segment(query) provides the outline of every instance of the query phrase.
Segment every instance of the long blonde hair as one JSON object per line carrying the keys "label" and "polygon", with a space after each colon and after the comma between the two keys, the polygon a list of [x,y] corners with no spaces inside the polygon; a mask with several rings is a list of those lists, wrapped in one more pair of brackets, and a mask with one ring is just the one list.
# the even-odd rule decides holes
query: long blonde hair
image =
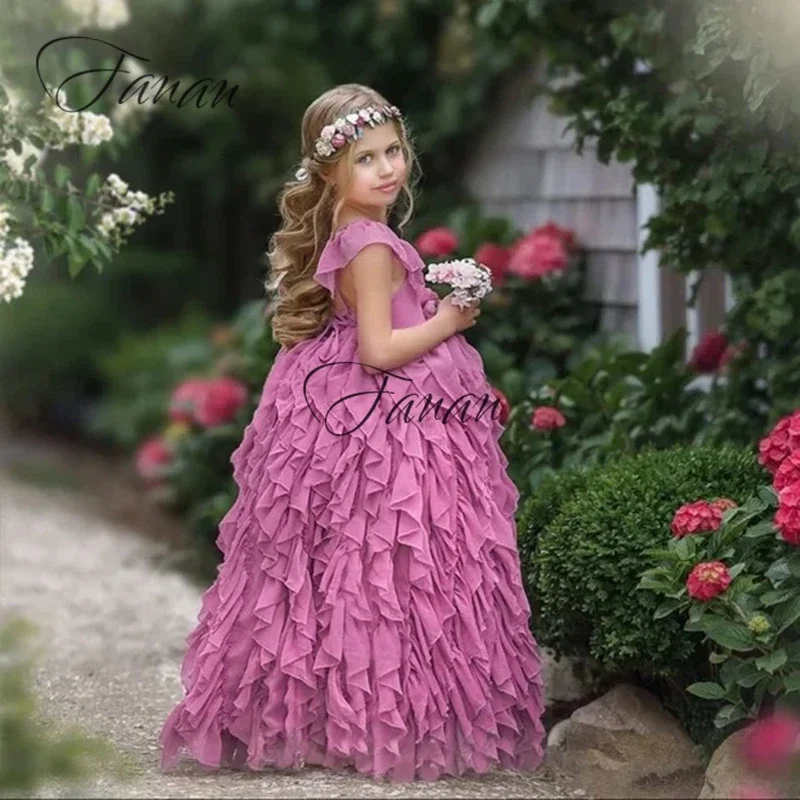
{"label": "long blonde hair", "polygon": [[[354,159],[352,143],[335,151],[332,156],[323,157],[316,153],[314,146],[322,128],[355,109],[371,106],[384,106],[390,104],[381,94],[367,86],[351,83],[337,86],[320,95],[305,111],[301,125],[301,166],[307,170],[309,176],[302,180],[292,179],[286,183],[277,198],[283,224],[271,236],[267,256],[269,267],[265,288],[268,296],[267,317],[271,323],[273,338],[287,349],[318,334],[330,320],[333,313],[333,299],[328,291],[313,279],[322,250],[336,227],[345,198],[336,196],[336,187],[322,178],[332,173],[340,159],[347,159],[347,189],[352,176]],[[405,215],[397,227],[402,228],[412,216],[414,205],[413,190],[418,178],[418,164],[411,142],[411,133],[407,122],[393,117],[390,122],[394,125],[408,164],[408,176],[395,203],[405,207]]]}

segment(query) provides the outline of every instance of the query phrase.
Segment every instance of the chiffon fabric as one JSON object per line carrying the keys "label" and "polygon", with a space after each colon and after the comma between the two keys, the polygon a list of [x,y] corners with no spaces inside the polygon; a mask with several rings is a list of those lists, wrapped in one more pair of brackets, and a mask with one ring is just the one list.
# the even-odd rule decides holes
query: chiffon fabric
{"label": "chiffon fabric", "polygon": [[[196,627],[189,633],[181,673],[184,696],[168,715],[160,735],[162,771],[175,767],[183,754],[207,768],[286,769],[316,765],[399,781],[486,772],[495,767],[533,771],[543,761],[543,703],[539,650],[529,629],[530,606],[522,585],[514,515],[520,498],[497,440],[504,429],[489,409],[479,416],[480,398],[493,399],[479,353],[458,333],[404,366],[371,375],[359,360],[355,312],[345,306],[317,336],[278,353],[252,419],[231,459],[239,495],[219,526],[217,545],[224,555],[214,582],[204,593]],[[424,283],[423,260],[414,247],[383,223],[359,218],[331,236],[320,257],[315,280],[334,294],[337,272],[368,244],[386,244],[405,269],[407,278],[391,299],[393,328],[416,326],[435,314],[438,298]],[[439,411],[422,412],[426,395]]]}

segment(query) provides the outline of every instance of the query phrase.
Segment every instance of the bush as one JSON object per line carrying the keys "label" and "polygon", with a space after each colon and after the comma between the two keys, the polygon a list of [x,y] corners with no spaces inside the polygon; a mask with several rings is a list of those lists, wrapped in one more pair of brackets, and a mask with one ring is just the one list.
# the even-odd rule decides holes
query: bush
{"label": "bush", "polygon": [[626,456],[603,467],[596,467],[561,507],[554,519],[540,529],[532,563],[533,604],[538,610],[535,621],[538,640],[561,653],[593,658],[607,671],[622,676],[638,675],[667,677],[678,674],[694,658],[702,636],[685,633],[677,619],[652,621],[659,599],[651,593],[635,591],[642,574],[653,563],[643,550],[663,546],[670,540],[670,523],[678,506],[702,498],[728,497],[742,503],[764,479],[764,471],[752,449],[704,446],[675,448]]}
{"label": "bush", "polygon": [[584,486],[590,472],[585,467],[577,466],[570,469],[547,474],[536,490],[521,503],[518,519],[518,548],[523,570],[523,581],[532,603],[536,600],[534,574],[530,567],[536,551],[539,532],[546,528],[559,514],[564,504],[573,494]]}
{"label": "bush", "polygon": [[102,352],[118,335],[119,329],[113,314],[94,292],[77,284],[32,284],[27,287],[23,296],[0,310],[0,402],[12,416],[21,420],[33,421],[42,416],[50,405],[71,396],[85,394],[96,386],[98,379],[97,360]]}

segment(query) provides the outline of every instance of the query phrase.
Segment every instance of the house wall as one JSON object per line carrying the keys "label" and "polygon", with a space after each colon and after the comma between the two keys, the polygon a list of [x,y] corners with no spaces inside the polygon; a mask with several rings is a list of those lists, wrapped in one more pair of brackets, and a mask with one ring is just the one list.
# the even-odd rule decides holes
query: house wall
{"label": "house wall", "polygon": [[465,185],[480,202],[486,213],[506,216],[524,231],[550,220],[573,229],[579,241],[587,250],[589,270],[587,298],[602,302],[602,327],[606,330],[625,332],[635,339],[637,327],[637,223],[635,189],[630,166],[613,161],[606,166],[597,160],[594,147],[588,142],[581,156],[576,152],[574,134],[565,131],[566,121],[548,110],[549,99],[537,89],[544,73],[535,64],[526,76],[508,89],[501,101],[497,120],[492,129],[479,145],[465,175]]}

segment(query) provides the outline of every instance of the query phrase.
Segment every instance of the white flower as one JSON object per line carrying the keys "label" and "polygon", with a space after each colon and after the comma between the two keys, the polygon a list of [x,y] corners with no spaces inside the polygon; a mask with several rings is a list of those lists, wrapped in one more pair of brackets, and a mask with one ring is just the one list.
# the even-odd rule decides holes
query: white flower
{"label": "white flower", "polygon": [[72,144],[97,145],[113,138],[113,129],[109,119],[104,115],[91,112],[77,112],[70,110],[66,111],[58,107],[53,100],[53,106],[50,110],[49,117],[65,136],[65,142],[53,145],[55,149],[63,149],[64,145]]}
{"label": "white flower", "polygon": [[0,255],[0,299],[8,302],[22,295],[25,283],[25,279],[33,266],[34,251],[31,245],[21,237],[17,237],[14,241],[14,246]]}
{"label": "white flower", "polygon": [[318,140],[316,144],[316,150],[319,154],[323,156],[327,156],[331,155],[334,151],[333,147],[330,143],[323,140]]}
{"label": "white flower", "polygon": [[118,197],[125,195],[128,191],[129,185],[120,178],[116,173],[108,174],[106,181],[113,193]]}
{"label": "white flower", "polygon": [[343,131],[345,126],[347,122],[344,118],[340,117],[335,120],[334,125],[336,131],[341,132]]}
{"label": "white flower", "polygon": [[360,116],[358,113],[351,113],[346,115],[346,119],[350,124],[355,125],[359,124]]}
{"label": "white flower", "polygon": [[328,142],[333,136],[336,132],[336,129],[334,125],[326,125],[322,130],[320,134],[320,138],[324,141]]}
{"label": "white flower", "polygon": [[6,207],[0,205],[0,248],[4,247],[5,240],[8,235],[10,228],[8,221],[10,218],[10,214]]}
{"label": "white flower", "polygon": [[[22,152],[18,154],[11,148],[7,148],[0,160],[4,161],[10,171],[16,176],[22,178],[33,178],[35,169],[41,157],[43,150],[34,146],[28,139],[21,139]],[[26,171],[25,167],[25,162],[29,159],[31,155],[35,155],[37,159]]]}

